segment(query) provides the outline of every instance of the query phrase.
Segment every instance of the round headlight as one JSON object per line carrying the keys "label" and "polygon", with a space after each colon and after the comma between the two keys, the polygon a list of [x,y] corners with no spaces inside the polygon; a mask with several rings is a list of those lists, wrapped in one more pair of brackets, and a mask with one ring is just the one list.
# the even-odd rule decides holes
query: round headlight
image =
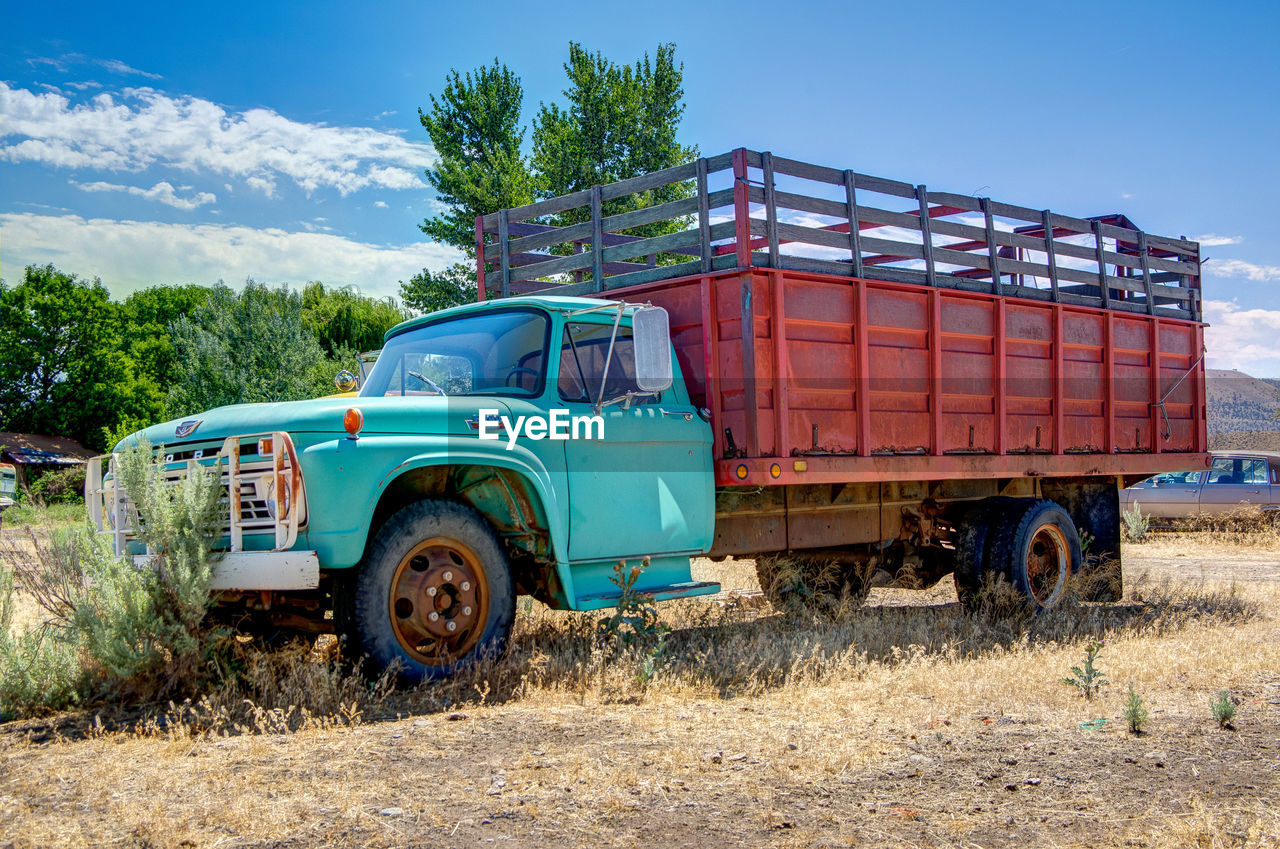
{"label": "round headlight", "polygon": [[276,486],[274,478],[267,482],[266,498],[267,510],[272,519],[280,519],[285,518],[289,515],[290,507],[290,483],[288,477],[282,477],[279,498],[277,498]]}

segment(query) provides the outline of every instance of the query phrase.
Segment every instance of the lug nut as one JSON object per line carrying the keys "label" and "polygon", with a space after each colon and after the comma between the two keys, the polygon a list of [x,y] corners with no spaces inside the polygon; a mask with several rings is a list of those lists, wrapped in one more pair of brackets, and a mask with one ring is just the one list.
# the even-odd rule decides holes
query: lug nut
{"label": "lug nut", "polygon": [[445,582],[451,582],[453,579],[453,573],[450,571],[445,571],[442,577]]}
{"label": "lug nut", "polygon": [[449,621],[446,626],[447,630],[451,632],[456,631],[457,627],[457,622]]}
{"label": "lug nut", "polygon": [[472,608],[469,606],[464,607],[462,612],[464,616],[470,616],[472,613]]}
{"label": "lug nut", "polygon": [[432,597],[436,596],[438,591],[436,587],[432,586],[429,586],[426,591],[428,596]]}
{"label": "lug nut", "polygon": [[463,592],[470,591],[471,585],[469,581],[464,581],[461,583],[460,588]]}
{"label": "lug nut", "polygon": [[435,622],[439,619],[439,615],[436,611],[431,611],[428,616],[429,621]]}

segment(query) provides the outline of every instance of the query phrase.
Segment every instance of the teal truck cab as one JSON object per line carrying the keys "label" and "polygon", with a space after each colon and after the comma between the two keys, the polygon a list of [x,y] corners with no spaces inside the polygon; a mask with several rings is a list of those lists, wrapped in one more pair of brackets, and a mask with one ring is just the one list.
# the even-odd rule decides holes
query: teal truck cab
{"label": "teal truck cab", "polygon": [[[148,428],[116,448],[142,438],[163,449],[169,475],[183,475],[188,464],[221,462],[230,495],[222,555],[213,575],[221,606],[263,621],[299,625],[320,623],[327,608],[378,668],[399,661],[411,679],[447,673],[463,660],[500,649],[512,625],[517,592],[531,595],[558,609],[594,609],[614,604],[621,590],[612,580],[617,564],[642,567],[638,589],[660,599],[716,592],[719,585],[692,581],[689,558],[707,551],[713,537],[714,515],[710,424],[691,402],[673,360],[664,310],[599,299],[532,297],[462,306],[404,323],[388,333],[383,351],[357,397],[226,407]],[[137,548],[128,529],[128,498],[100,457],[90,467],[89,504],[98,526],[114,535],[121,555]]]}
{"label": "teal truck cab", "polygon": [[[659,600],[715,592],[718,585],[692,579],[690,557],[752,557],[770,602],[861,592],[876,584],[921,589],[952,573],[960,601],[972,600],[988,576],[1006,579],[1033,605],[1049,609],[1076,591],[1102,601],[1120,597],[1119,571],[1096,568],[1120,557],[1119,489],[1156,474],[1208,467],[1199,244],[1141,231],[1120,213],[1084,219],[739,149],[677,167],[476,218],[478,302],[396,326],[357,397],[225,408],[145,430],[176,478],[191,464],[221,459],[229,506],[214,584],[221,607],[274,626],[337,627],[379,668],[400,662],[408,679],[447,675],[463,662],[500,649],[511,628],[516,594],[529,594],[559,609],[608,607],[621,597],[614,570],[641,568],[635,589]],[[94,518],[122,554],[133,552],[126,497],[100,459],[91,465],[88,498]],[[652,192],[665,185],[680,199],[652,206]]]}

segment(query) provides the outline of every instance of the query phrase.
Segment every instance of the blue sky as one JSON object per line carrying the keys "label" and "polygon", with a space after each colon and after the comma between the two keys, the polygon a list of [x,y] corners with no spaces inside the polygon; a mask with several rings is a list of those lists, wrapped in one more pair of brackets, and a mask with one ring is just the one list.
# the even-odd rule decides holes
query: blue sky
{"label": "blue sky", "polygon": [[1280,28],[1280,4],[1104,3],[744,3],[556,4],[365,3],[9,4],[0,63],[0,276],[15,283],[24,264],[49,262],[84,276],[98,276],[118,296],[153,283],[324,280],[384,296],[422,267],[438,268],[456,258],[449,249],[426,242],[416,225],[434,206],[421,172],[434,157],[416,114],[450,69],[469,70],[498,57],[522,77],[530,118],[541,101],[559,100],[569,39],[625,62],[672,40],[685,67],[686,111],[682,140],[712,154],[739,146],[1078,216],[1121,211],[1150,232],[1203,239],[1210,365],[1280,377],[1280,169],[1280,54],[1272,43]]}

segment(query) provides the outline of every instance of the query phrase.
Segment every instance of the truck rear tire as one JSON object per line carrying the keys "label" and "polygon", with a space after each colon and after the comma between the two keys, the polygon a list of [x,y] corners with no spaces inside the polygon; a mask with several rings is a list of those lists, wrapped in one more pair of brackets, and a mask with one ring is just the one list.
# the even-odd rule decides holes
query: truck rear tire
{"label": "truck rear tire", "polygon": [[1011,499],[1005,498],[988,498],[967,510],[961,520],[955,544],[953,577],[958,599],[963,606],[972,607],[976,605],[984,579],[990,570],[989,560],[996,527],[1001,521],[1001,511],[1007,509]]}
{"label": "truck rear tire", "polygon": [[1061,603],[1066,596],[1070,579],[1081,567],[1082,556],[1078,532],[1072,519],[1061,506],[1050,500],[1037,500],[1026,502],[1014,502],[998,524],[991,548],[990,568],[999,570],[1028,601],[1040,609],[1051,609]]}
{"label": "truck rear tire", "polygon": [[402,508],[382,526],[369,546],[357,577],[350,625],[357,650],[369,659],[372,674],[397,666],[401,680],[409,683],[446,678],[477,659],[498,656],[504,649],[514,621],[514,589],[507,558],[490,525],[473,509],[450,501],[423,500]]}

